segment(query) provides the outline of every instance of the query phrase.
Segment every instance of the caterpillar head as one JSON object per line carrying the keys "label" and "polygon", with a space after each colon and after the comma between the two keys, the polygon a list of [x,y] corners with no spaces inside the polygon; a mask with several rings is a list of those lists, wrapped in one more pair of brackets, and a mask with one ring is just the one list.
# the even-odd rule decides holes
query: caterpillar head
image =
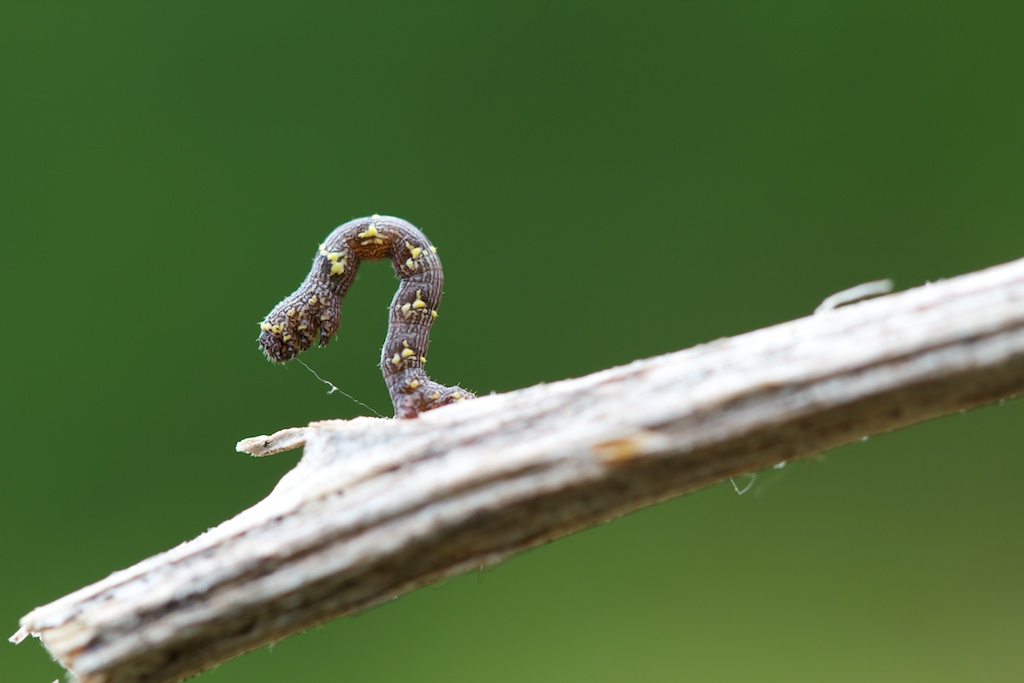
{"label": "caterpillar head", "polygon": [[261,333],[258,338],[259,345],[268,359],[273,362],[284,363],[311,347],[314,341],[318,339],[318,346],[325,346],[336,333],[340,322],[340,302],[331,301],[332,297],[324,293],[316,294],[309,294],[299,291],[284,300],[275,307],[260,324]]}

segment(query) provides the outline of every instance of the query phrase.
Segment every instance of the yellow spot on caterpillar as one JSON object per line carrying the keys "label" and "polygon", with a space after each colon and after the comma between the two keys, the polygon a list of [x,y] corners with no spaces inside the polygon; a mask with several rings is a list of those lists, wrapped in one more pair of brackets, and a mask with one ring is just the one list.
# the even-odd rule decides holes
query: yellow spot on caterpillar
{"label": "yellow spot on caterpillar", "polygon": [[377,237],[379,236],[379,233],[375,224],[376,223],[371,223],[367,229],[363,232],[358,234],[357,237],[360,239],[365,239]]}
{"label": "yellow spot on caterpillar", "polygon": [[424,363],[425,363],[427,359],[426,358],[425,356],[421,356],[420,359],[421,362]]}
{"label": "yellow spot on caterpillar", "polygon": [[309,302],[310,305],[315,305],[318,300],[318,296],[314,295],[310,297]]}
{"label": "yellow spot on caterpillar", "polygon": [[371,216],[371,219],[375,220],[380,218],[380,215],[376,213]]}
{"label": "yellow spot on caterpillar", "polygon": [[344,273],[345,269],[345,265],[344,261],[340,262],[336,262],[331,265],[331,273],[332,275]]}
{"label": "yellow spot on caterpillar", "polygon": [[325,243],[320,243],[318,246],[318,250],[322,251],[321,252],[325,251]]}
{"label": "yellow spot on caterpillar", "polygon": [[288,334],[283,336],[283,341],[287,342],[288,341],[292,338],[292,335]]}
{"label": "yellow spot on caterpillar", "polygon": [[279,324],[272,324],[270,330],[271,332],[276,335],[281,333],[283,330],[283,325]]}
{"label": "yellow spot on caterpillar", "polygon": [[409,314],[411,309],[411,305],[410,303],[406,303],[401,306],[401,310],[407,318]]}
{"label": "yellow spot on caterpillar", "polygon": [[308,328],[308,325],[304,323],[297,327],[297,330],[304,330]]}
{"label": "yellow spot on caterpillar", "polygon": [[434,392],[433,394],[428,397],[432,400],[436,400],[440,398],[440,393],[438,392]]}
{"label": "yellow spot on caterpillar", "polygon": [[407,260],[405,264],[408,269],[413,270],[417,269],[417,264],[411,258]]}
{"label": "yellow spot on caterpillar", "polygon": [[435,310],[431,310],[430,314],[432,318],[436,318],[438,317],[438,313],[436,309]]}
{"label": "yellow spot on caterpillar", "polygon": [[408,242],[406,242],[406,247],[409,249],[413,259],[419,258],[422,252],[422,248],[415,246]]}
{"label": "yellow spot on caterpillar", "polygon": [[428,305],[422,300],[421,295],[422,290],[417,290],[416,294],[416,298],[414,302],[412,302],[412,308],[415,309],[425,308]]}
{"label": "yellow spot on caterpillar", "polygon": [[295,307],[291,307],[287,312],[288,317],[292,317],[295,315],[296,311]]}
{"label": "yellow spot on caterpillar", "polygon": [[330,320],[331,315],[326,313],[320,316],[322,317],[320,318],[322,321],[326,321]]}
{"label": "yellow spot on caterpillar", "polygon": [[398,353],[396,353],[393,357],[391,361],[393,364],[397,366],[401,364],[401,359]]}
{"label": "yellow spot on caterpillar", "polygon": [[262,331],[270,331],[271,329],[271,324],[267,322],[264,321],[259,324]]}
{"label": "yellow spot on caterpillar", "polygon": [[417,389],[418,388],[420,384],[418,380],[414,379],[409,382],[408,383],[409,388],[413,389]]}
{"label": "yellow spot on caterpillar", "polygon": [[429,248],[431,252],[435,254],[437,253],[437,249],[435,246],[431,245]]}
{"label": "yellow spot on caterpillar", "polygon": [[402,357],[405,358],[416,355],[414,351],[413,350],[409,348],[405,348],[401,353]]}
{"label": "yellow spot on caterpillar", "polygon": [[452,399],[458,400],[462,398],[462,395],[458,392],[456,392],[451,395]]}
{"label": "yellow spot on caterpillar", "polygon": [[348,256],[338,252],[332,252],[327,254],[328,259],[335,263],[340,259],[344,260]]}

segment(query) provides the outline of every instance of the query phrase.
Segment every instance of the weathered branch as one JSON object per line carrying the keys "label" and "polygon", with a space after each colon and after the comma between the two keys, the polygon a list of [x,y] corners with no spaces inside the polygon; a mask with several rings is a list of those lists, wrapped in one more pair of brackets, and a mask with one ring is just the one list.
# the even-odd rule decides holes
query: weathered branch
{"label": "weathered branch", "polygon": [[1024,389],[1024,259],[1002,266],[579,378],[484,398],[426,413],[414,420],[361,419],[323,422],[241,442],[238,448],[259,455],[305,445],[304,457],[265,500],[199,537],[29,613],[13,640],[36,634],[58,661],[87,683],[171,682],[334,617],[357,611],[423,585],[503,559],[509,555],[650,504],[743,473],[814,454],[861,437],[1008,397]]}

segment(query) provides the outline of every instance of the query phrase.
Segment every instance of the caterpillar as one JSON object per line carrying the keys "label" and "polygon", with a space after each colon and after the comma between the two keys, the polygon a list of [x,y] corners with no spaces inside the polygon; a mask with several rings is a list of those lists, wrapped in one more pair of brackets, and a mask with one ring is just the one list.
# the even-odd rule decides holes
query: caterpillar
{"label": "caterpillar", "polygon": [[390,306],[388,333],[383,346],[380,367],[394,407],[396,418],[412,418],[421,413],[450,403],[472,399],[475,395],[457,386],[447,387],[429,379],[424,370],[430,330],[435,319],[442,293],[443,275],[437,250],[420,230],[402,218],[374,215],[347,222],[336,228],[319,246],[310,272],[296,291],[276,305],[260,324],[259,344],[269,361],[283,363],[310,348],[315,339],[322,348],[334,337],[340,324],[342,300],[355,279],[360,262],[390,258],[400,284]]}

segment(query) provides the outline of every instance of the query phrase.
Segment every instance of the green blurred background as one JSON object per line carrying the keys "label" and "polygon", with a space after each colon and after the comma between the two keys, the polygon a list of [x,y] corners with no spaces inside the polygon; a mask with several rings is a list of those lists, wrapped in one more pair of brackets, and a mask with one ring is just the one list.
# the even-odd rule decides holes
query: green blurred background
{"label": "green blurred background", "polygon": [[[317,419],[365,414],[367,410],[327,390],[301,366],[272,367],[256,349],[257,321],[305,275],[316,244],[338,223],[374,212],[397,214],[424,228],[445,259],[446,293],[430,354],[433,377],[486,393],[574,376],[808,314],[828,293],[884,276],[905,288],[1024,256],[1024,2],[637,2],[402,3],[151,3],[3,2],[0,6],[3,291],[7,314],[1,419],[6,440],[0,477],[0,628],[6,636],[28,610],[195,535],[261,498],[295,462],[295,452],[257,461],[233,452],[236,440]],[[1020,681],[1024,676],[1021,402],[1011,402],[877,437],[759,477],[743,497],[723,484],[571,537],[482,573],[452,580],[234,660],[199,679],[219,683],[303,680],[404,681]],[[376,366],[395,283],[389,266],[369,263],[347,302],[339,339],[303,357],[318,373],[385,414],[391,408]],[[32,640],[0,649],[0,681],[52,681],[60,671]]]}

